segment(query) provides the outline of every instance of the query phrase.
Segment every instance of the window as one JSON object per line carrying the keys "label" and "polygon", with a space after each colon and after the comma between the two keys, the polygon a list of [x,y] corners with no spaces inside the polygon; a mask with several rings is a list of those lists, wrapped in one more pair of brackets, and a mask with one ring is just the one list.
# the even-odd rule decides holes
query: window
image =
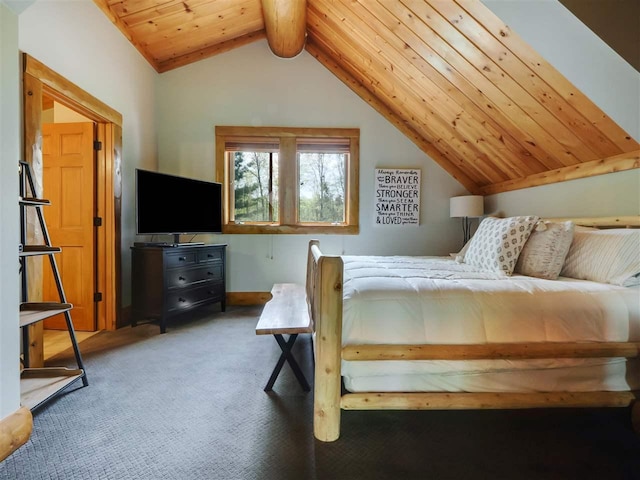
{"label": "window", "polygon": [[224,233],[319,233],[358,234],[358,173],[359,129],[331,129],[256,127],[229,127],[217,126],[216,131],[216,160],[216,180],[224,184]]}

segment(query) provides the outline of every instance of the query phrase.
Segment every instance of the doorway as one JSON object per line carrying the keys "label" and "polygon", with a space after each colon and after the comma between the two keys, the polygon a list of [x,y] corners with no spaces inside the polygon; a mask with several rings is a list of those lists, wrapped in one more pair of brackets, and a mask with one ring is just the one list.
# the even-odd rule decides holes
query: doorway
{"label": "doorway", "polygon": [[[94,284],[97,301],[95,305],[94,330],[113,330],[125,324],[121,311],[121,231],[120,227],[121,205],[122,119],[121,114],[75,85],[28,54],[23,54],[24,160],[30,164],[35,175],[36,188],[40,191],[43,184],[43,134],[44,100],[56,102],[85,117],[95,125],[93,137],[100,147],[95,153],[95,198],[94,202],[96,214],[94,221],[97,226],[93,243],[97,252]],[[44,363],[43,348],[43,326],[40,322],[29,327],[29,355],[31,366],[40,366]],[[31,268],[28,298],[34,301],[43,300],[43,269],[41,263]],[[42,243],[42,236],[37,228],[28,232],[29,241],[35,244]]]}
{"label": "doorway", "polygon": [[[97,276],[98,272],[96,240],[98,227],[93,220],[97,217],[96,199],[95,152],[95,122],[43,94],[43,107],[42,122],[43,194],[51,203],[43,212],[52,244],[62,248],[57,260],[67,300],[74,305],[73,314],[74,329],[78,331],[97,331]],[[55,301],[59,299],[57,286],[50,269],[43,269],[43,301]],[[65,317],[61,314],[45,320],[44,329],[67,330]]]}

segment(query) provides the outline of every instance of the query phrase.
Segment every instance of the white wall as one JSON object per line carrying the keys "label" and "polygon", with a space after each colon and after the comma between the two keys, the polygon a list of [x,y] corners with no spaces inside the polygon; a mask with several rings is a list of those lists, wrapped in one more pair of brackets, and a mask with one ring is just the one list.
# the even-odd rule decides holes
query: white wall
{"label": "white wall", "polygon": [[158,74],[91,0],[40,0],[19,15],[19,48],[29,54],[123,115],[123,151],[122,172],[123,182],[122,205],[122,257],[123,305],[130,304],[130,246],[134,240],[135,226],[133,196],[135,167],[156,168],[156,151],[154,117],[154,79]]}
{"label": "white wall", "polygon": [[[482,0],[485,4],[513,30],[536,50],[609,116],[638,141],[640,137],[640,74],[556,0]],[[546,216],[591,216],[632,215],[640,213],[640,169],[514,191],[487,197],[484,204],[489,212],[501,212],[506,215],[535,214]]]}
{"label": "white wall", "polygon": [[19,242],[18,189],[18,161],[20,157],[19,98],[18,16],[0,1],[0,106],[0,171],[0,226],[0,308],[0,420],[15,411],[20,407],[19,370],[18,365],[20,351],[19,342],[19,277],[17,265],[17,255]]}
{"label": "white wall", "polygon": [[41,120],[43,124],[58,123],[77,123],[92,122],[92,120],[58,102],[54,101],[52,107],[46,110],[43,110]]}
{"label": "white wall", "polygon": [[[57,102],[54,102],[53,113],[53,120],[48,123],[80,123],[91,122],[91,120],[79,113]],[[47,123],[43,118],[43,123]]]}
{"label": "white wall", "polygon": [[[261,41],[203,61],[158,76],[156,94],[159,165],[162,172],[213,180],[214,176],[214,125],[322,127],[360,127],[360,234],[356,236],[321,236],[321,246],[330,253],[431,254],[446,254],[463,239],[459,222],[449,218],[449,196],[467,193],[462,186],[430,159],[402,134],[305,51],[293,59],[281,59],[270,53],[266,41]],[[274,282],[303,281],[308,239],[313,237],[302,235],[223,235],[202,239],[229,244],[228,290],[233,291],[269,291]],[[376,167],[413,167],[422,169],[421,223],[420,227],[376,227],[373,223],[374,171]]]}

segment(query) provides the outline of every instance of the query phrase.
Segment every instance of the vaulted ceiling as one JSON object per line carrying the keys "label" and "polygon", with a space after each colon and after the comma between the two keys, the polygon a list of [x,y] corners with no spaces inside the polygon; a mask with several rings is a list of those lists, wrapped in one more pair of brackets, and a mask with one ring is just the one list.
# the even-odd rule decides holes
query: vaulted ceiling
{"label": "vaulted ceiling", "polygon": [[[94,0],[157,71],[162,73],[266,37],[274,50],[272,21],[280,15],[279,29],[288,28],[284,14],[297,15],[306,28],[306,50],[369,104],[375,108],[472,193],[488,194],[640,167],[640,145],[478,0],[291,0]],[[302,9],[271,11],[279,5],[302,4]]]}

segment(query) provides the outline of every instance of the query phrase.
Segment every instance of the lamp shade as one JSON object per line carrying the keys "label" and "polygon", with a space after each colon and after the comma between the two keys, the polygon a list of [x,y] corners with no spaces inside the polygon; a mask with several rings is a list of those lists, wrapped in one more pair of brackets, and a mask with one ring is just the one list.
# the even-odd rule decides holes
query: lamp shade
{"label": "lamp shade", "polygon": [[479,195],[470,195],[466,196],[450,197],[450,217],[479,217],[483,215],[484,209],[483,196]]}

